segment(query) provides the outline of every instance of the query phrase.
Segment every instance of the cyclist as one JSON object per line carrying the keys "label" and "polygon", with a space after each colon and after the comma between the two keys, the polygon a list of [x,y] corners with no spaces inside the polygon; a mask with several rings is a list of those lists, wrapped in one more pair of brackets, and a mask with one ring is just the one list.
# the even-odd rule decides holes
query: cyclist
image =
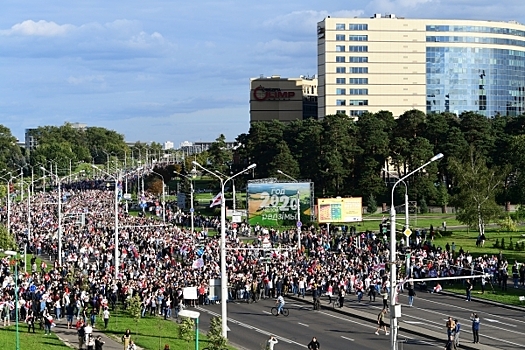
{"label": "cyclist", "polygon": [[308,349],[311,350],[319,350],[320,348],[320,344],[314,336],[308,345]]}
{"label": "cyclist", "polygon": [[277,308],[277,317],[281,312],[282,314],[282,308],[284,307],[285,303],[284,297],[282,295],[278,295],[280,296],[276,299],[276,303],[274,304],[278,305]]}

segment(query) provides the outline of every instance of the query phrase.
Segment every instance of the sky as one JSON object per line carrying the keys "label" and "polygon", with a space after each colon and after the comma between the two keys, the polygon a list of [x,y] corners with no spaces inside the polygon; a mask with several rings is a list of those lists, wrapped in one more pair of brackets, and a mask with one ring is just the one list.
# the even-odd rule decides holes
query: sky
{"label": "sky", "polygon": [[183,141],[213,141],[222,133],[229,142],[249,130],[249,78],[276,75],[286,78],[317,74],[316,23],[327,17],[371,17],[374,13],[393,14],[409,18],[475,19],[505,21],[514,20],[525,24],[525,0],[326,0],[253,1],[249,0],[194,1],[172,0],[129,0],[125,1],[3,0],[0,21],[0,124],[9,128],[14,136],[23,142],[25,129],[48,125],[60,126],[67,122],[107,128],[124,135],[127,142],[159,142],[172,141],[176,147]]}

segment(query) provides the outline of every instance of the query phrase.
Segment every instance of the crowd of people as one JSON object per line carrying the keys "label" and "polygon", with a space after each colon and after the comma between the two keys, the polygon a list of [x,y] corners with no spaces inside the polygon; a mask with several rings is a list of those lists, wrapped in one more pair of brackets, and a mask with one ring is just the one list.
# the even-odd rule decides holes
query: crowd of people
{"label": "crowd of people", "polygon": [[[7,257],[1,260],[0,276],[2,316],[5,326],[12,322],[15,308],[19,309],[20,319],[33,324],[43,317],[47,333],[52,328],[53,319],[67,318],[68,327],[78,327],[77,320],[94,327],[97,317],[109,318],[109,313],[119,301],[125,304],[134,295],[140,296],[142,303],[142,315],[161,315],[165,318],[176,317],[184,304],[216,302],[220,299],[212,290],[212,281],[221,278],[219,237],[208,235],[215,229],[220,230],[220,219],[199,217],[194,233],[185,225],[180,212],[171,209],[165,212],[166,224],[155,215],[134,216],[128,213],[123,202],[118,205],[118,274],[116,274],[114,192],[106,187],[104,179],[67,185],[63,189],[61,221],[59,226],[57,190],[34,193],[28,202],[13,202],[10,209],[10,225],[20,247],[34,256],[26,267],[22,258],[18,262],[18,305],[15,305],[14,268]],[[308,293],[339,299],[341,308],[346,295],[355,294],[360,303],[365,295],[373,302],[378,295],[383,301],[384,309],[388,308],[389,283],[387,269],[390,254],[388,236],[374,232],[356,233],[343,227],[333,229],[304,227],[301,237],[301,250],[296,249],[298,236],[295,228],[281,231],[244,223],[240,232],[227,222],[227,259],[229,298],[255,301],[259,298],[274,298],[291,293],[304,297]],[[469,252],[448,245],[445,249],[433,246],[430,237],[423,230],[408,248],[399,243],[399,265],[406,265],[405,274],[398,279],[487,274],[492,278],[480,280],[483,289],[486,283],[506,285],[507,261],[501,256],[485,256],[474,259]],[[408,287],[413,302],[414,290],[435,291],[436,284],[399,284],[399,292]],[[36,265],[36,256],[41,256],[52,262],[52,266]],[[197,296],[189,298],[183,294],[187,287],[196,288]],[[0,211],[0,219],[6,224],[6,207]],[[238,233],[253,235],[253,239],[242,239]],[[154,196],[146,194],[147,200],[155,202]],[[61,238],[61,259],[59,259],[59,234]]]}

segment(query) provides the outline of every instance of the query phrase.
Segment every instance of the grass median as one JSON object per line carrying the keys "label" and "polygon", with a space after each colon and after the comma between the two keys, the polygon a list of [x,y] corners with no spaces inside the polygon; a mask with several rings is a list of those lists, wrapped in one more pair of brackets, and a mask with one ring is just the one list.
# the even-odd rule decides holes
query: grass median
{"label": "grass median", "polygon": [[[31,349],[35,350],[39,349],[54,350],[60,350],[71,349],[60,340],[56,336],[53,332],[49,335],[44,335],[42,330],[35,333],[27,333],[27,326],[24,322],[19,325],[19,333],[20,349]],[[0,342],[2,349],[16,349],[16,330],[14,325],[10,325],[12,326],[0,328]]]}
{"label": "grass median", "polygon": [[[131,339],[140,347],[147,350],[163,350],[166,343],[169,344],[171,350],[186,350],[195,348],[195,337],[189,342],[183,340],[179,338],[179,324],[172,319],[165,320],[162,316],[148,316],[141,318],[136,322],[134,318],[124,310],[117,310],[112,312],[108,324],[108,328],[104,330],[104,323],[102,317],[97,317],[96,328],[103,332],[109,337],[119,342],[126,329],[130,329],[131,333]],[[209,330],[200,328],[199,331],[199,349],[203,349],[209,346],[205,333]],[[236,350],[229,345],[227,348],[231,350]]]}

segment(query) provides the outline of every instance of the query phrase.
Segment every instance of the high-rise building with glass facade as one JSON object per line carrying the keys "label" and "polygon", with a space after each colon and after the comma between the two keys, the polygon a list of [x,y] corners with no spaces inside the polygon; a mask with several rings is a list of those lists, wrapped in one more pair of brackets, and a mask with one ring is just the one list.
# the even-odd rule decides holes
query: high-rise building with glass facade
{"label": "high-rise building with glass facade", "polygon": [[429,113],[474,111],[489,117],[498,114],[518,115],[525,112],[525,26],[515,22],[458,20],[416,19],[399,18],[394,15],[375,15],[371,18],[326,18],[318,24],[318,117],[342,112],[355,118],[367,111],[390,110],[396,117],[409,109],[418,109]]}

